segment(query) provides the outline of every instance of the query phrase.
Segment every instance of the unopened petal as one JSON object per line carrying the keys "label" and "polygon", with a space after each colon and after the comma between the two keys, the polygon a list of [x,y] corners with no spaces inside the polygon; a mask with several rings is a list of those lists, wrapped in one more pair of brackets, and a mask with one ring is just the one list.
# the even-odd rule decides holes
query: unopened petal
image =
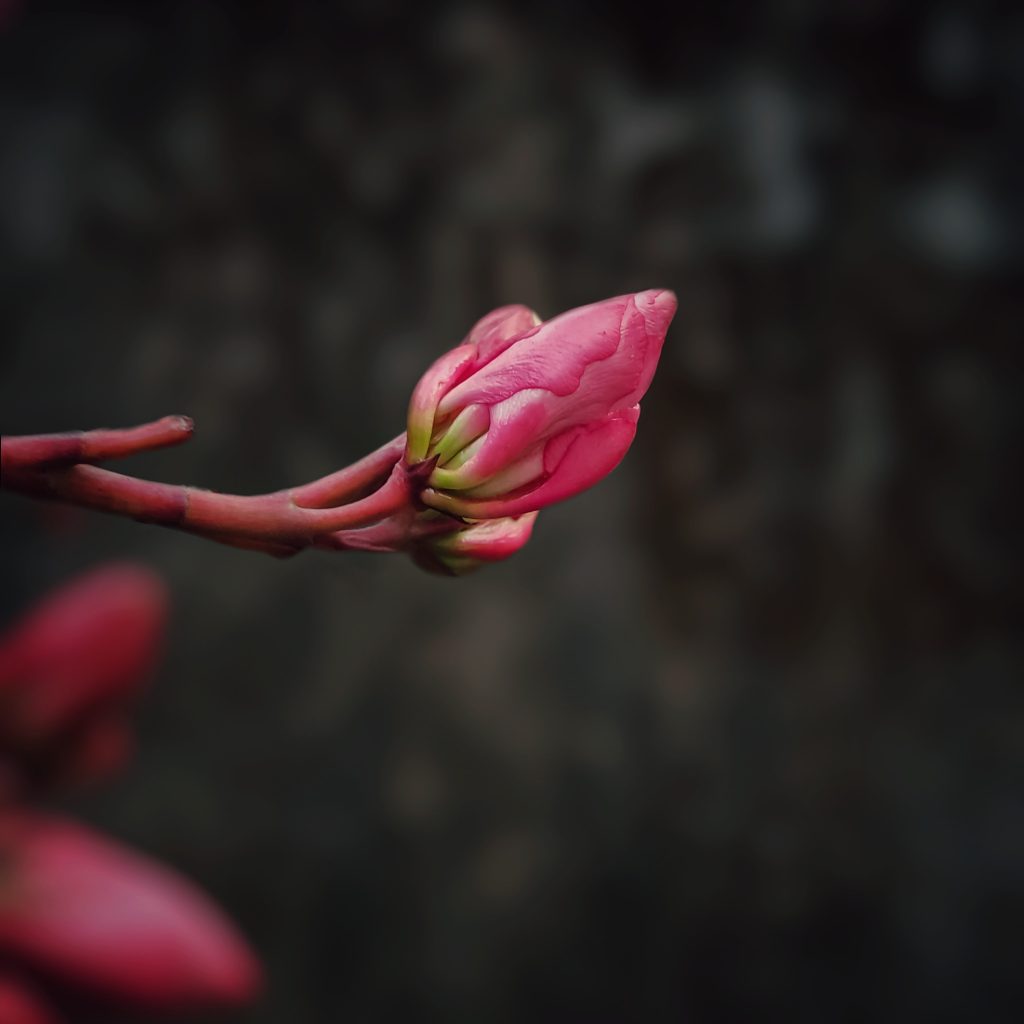
{"label": "unopened petal", "polygon": [[[525,389],[542,389],[563,398],[583,399],[589,406],[604,407],[605,412],[635,404],[649,385],[676,302],[670,291],[653,290],[632,295],[625,295],[571,310],[541,325],[447,392],[438,409],[442,415],[449,415],[455,410],[472,403],[496,404]],[[609,364],[580,391],[585,372],[609,360]]]}
{"label": "unopened petal", "polygon": [[443,536],[433,543],[436,550],[449,554],[469,557],[488,562],[499,561],[509,557],[520,549],[529,541],[538,513],[533,512],[516,517],[488,520],[470,524],[462,530]]}
{"label": "unopened petal", "polygon": [[427,571],[452,576],[461,576],[477,570],[484,565],[504,560],[515,554],[529,541],[538,513],[534,512],[515,517],[469,522],[457,531],[424,541],[413,548],[411,553],[415,562]]}
{"label": "unopened petal", "polygon": [[462,410],[431,450],[438,458],[438,465],[444,466],[471,443],[485,433],[490,425],[490,412],[487,406],[473,405]]}
{"label": "unopened petal", "polygon": [[475,365],[477,369],[487,364],[523,335],[532,330],[541,323],[540,317],[532,310],[522,305],[508,305],[494,310],[476,323],[465,339],[465,343],[474,345],[477,350]]}
{"label": "unopened petal", "polygon": [[525,452],[536,445],[537,439],[549,417],[548,402],[550,396],[543,392],[525,391],[490,409],[490,427],[483,437],[465,450],[469,457],[453,461],[451,465],[435,469],[429,478],[430,487],[456,490],[466,490],[480,485],[519,460]]}
{"label": "unopened petal", "polygon": [[472,368],[476,353],[475,346],[464,344],[444,354],[430,367],[418,383],[411,397],[407,419],[407,442],[405,460],[411,465],[423,461],[427,456],[434,429],[435,416],[439,402],[455,381],[459,380]]}
{"label": "unopened petal", "polygon": [[539,445],[531,451],[495,474],[486,479],[482,483],[465,491],[466,497],[475,499],[496,497],[513,493],[540,479],[544,474],[544,446]]}
{"label": "unopened petal", "polygon": [[553,441],[565,449],[550,476],[535,488],[506,498],[476,499],[458,496],[434,489],[425,490],[421,496],[426,505],[447,513],[477,519],[487,519],[520,515],[572,497],[593,485],[614,469],[625,455],[635,435],[639,406],[611,414],[599,423],[575,429],[570,439]]}

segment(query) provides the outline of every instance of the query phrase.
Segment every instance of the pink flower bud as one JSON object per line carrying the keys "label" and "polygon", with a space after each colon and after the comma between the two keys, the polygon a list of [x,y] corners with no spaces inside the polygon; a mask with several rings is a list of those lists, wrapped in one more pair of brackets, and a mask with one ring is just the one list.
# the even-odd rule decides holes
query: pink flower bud
{"label": "pink flower bud", "polygon": [[0,813],[0,956],[15,958],[41,976],[126,1005],[159,1009],[183,1009],[243,1003],[253,998],[260,986],[260,968],[244,941],[223,914],[189,883],[166,868],[71,823],[24,812]]}
{"label": "pink flower bud", "polygon": [[651,382],[677,300],[671,291],[651,290],[571,310],[541,325],[526,307],[510,306],[494,311],[476,325],[463,344],[445,355],[429,370],[415,390],[409,411],[406,461],[412,467],[434,460],[419,498],[430,507],[467,518],[490,519],[521,515],[577,494],[600,480],[620,462],[635,435],[640,400]]}
{"label": "pink flower bud", "polygon": [[20,781],[47,782],[59,777],[90,778],[104,775],[121,763],[131,747],[131,733],[127,720],[128,709],[153,667],[160,650],[167,612],[166,590],[158,577],[141,566],[115,563],[87,573],[47,597],[0,640],[0,772]]}
{"label": "pink flower bud", "polygon": [[529,541],[538,511],[516,517],[469,522],[466,526],[456,531],[420,541],[412,549],[412,556],[415,562],[423,568],[442,575],[465,575],[488,563],[504,560],[519,551]]}

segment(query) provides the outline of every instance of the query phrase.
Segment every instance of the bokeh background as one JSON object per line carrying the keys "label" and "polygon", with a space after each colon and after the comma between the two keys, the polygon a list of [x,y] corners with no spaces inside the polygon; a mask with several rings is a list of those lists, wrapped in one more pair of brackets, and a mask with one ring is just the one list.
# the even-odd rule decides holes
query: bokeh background
{"label": "bokeh background", "polygon": [[130,462],[137,474],[246,493],[279,488],[342,466],[401,430],[408,393],[422,369],[493,305],[525,301],[545,314],[637,288],[674,287],[681,304],[629,458],[593,492],[543,513],[530,546],[510,562],[458,581],[427,577],[402,558],[311,553],[283,562],[131,523],[0,495],[0,609],[3,619],[75,571],[111,557],[143,559],[166,575],[175,605],[168,655],[143,708],[139,756],[125,777],[64,807],[191,874],[231,911],[266,960],[270,984],[263,1003],[230,1019],[252,1024],[399,1021],[492,1022],[1009,1021],[1024,957],[1021,660],[1012,614],[1020,531],[1010,441],[1017,410],[1011,368],[1022,338],[1019,231],[1024,20],[1011,4],[799,0],[777,4],[517,3],[45,4],[0,4],[0,418],[5,433],[122,425],[187,412],[199,427],[190,445]]}

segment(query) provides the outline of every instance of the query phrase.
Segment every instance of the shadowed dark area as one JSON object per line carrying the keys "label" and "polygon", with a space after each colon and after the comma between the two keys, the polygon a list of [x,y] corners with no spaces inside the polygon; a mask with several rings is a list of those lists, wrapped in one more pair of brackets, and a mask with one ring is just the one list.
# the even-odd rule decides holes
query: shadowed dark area
{"label": "shadowed dark area", "polygon": [[715,3],[661,15],[652,4],[444,4],[53,4],[0,5],[0,426],[6,434],[129,425],[180,412],[197,422],[189,444],[126,462],[139,475],[248,494],[300,483],[353,460],[399,432],[417,376],[492,306],[523,301],[544,315],[642,287],[672,287],[681,303],[630,454],[593,492],[541,513],[532,542],[511,561],[457,581],[426,576],[404,558],[312,553],[284,562],[141,525],[0,494],[0,613],[4,622],[50,586],[106,558],[138,558],[166,576],[175,606],[169,652],[143,708],[138,757],[121,779],[63,803],[74,815],[186,871],[231,912],[266,961],[269,988],[262,1003],[225,1020],[311,1024],[341,1021],[572,1022],[1008,1022],[1021,994],[1024,852],[1019,565],[1020,517],[1011,444],[1020,409],[1011,375],[1024,331],[1020,274],[1024,17],[1001,3]]}

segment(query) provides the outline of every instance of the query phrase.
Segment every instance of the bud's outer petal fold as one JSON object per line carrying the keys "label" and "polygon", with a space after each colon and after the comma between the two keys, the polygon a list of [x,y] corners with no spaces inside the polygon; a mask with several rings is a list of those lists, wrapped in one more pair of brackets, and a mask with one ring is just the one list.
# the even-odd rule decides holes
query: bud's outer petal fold
{"label": "bud's outer petal fold", "polygon": [[521,393],[491,409],[489,429],[472,451],[472,457],[459,463],[456,468],[437,467],[427,481],[432,487],[456,490],[466,490],[480,485],[513,463],[536,442],[537,436],[548,417],[545,392],[530,391]]}
{"label": "bud's outer petal fold", "polygon": [[436,410],[439,402],[449,388],[472,368],[476,352],[473,346],[464,344],[441,356],[427,371],[417,384],[410,401],[407,420],[407,440],[405,460],[410,466],[426,459],[433,434]]}
{"label": "bud's outer petal fold", "polygon": [[449,390],[488,363],[526,332],[541,323],[536,313],[523,305],[509,305],[494,310],[476,323],[461,345],[439,358],[428,370],[414,390],[408,413],[406,460],[410,465],[422,461],[427,457],[434,431],[438,404]]}
{"label": "bud's outer petal fold", "polygon": [[412,551],[414,561],[428,571],[446,575],[464,575],[486,564],[504,560],[516,553],[529,541],[538,513],[534,512],[514,518],[495,519],[468,523],[461,529],[420,543]]}
{"label": "bud's outer petal fold", "polygon": [[624,457],[635,435],[639,411],[639,405],[612,414],[595,424],[580,427],[551,441],[545,449],[545,462],[549,463],[548,478],[534,488],[505,498],[482,499],[464,498],[430,487],[422,493],[421,500],[428,506],[450,514],[477,519],[488,519],[521,515],[569,498],[588,488],[612,471]]}
{"label": "bud's outer petal fold", "polygon": [[580,406],[606,412],[636,404],[648,387],[657,364],[667,328],[676,308],[675,296],[670,291],[652,290],[634,295],[625,295],[565,312],[516,340],[490,362],[447,390],[438,408],[441,416],[449,416],[471,403],[497,404],[526,389],[540,389],[564,400],[557,405],[581,422],[588,417],[575,415]]}
{"label": "bud's outer petal fold", "polygon": [[434,447],[435,452],[438,457],[438,465],[443,466],[449,462],[470,444],[486,433],[490,425],[490,413],[487,407],[482,405],[472,405],[463,410],[446,430],[441,438]]}
{"label": "bud's outer petal fold", "polygon": [[465,529],[439,537],[434,543],[434,547],[445,554],[465,556],[487,562],[501,561],[509,557],[525,545],[530,538],[538,513],[532,512],[513,518],[494,519],[469,524]]}

